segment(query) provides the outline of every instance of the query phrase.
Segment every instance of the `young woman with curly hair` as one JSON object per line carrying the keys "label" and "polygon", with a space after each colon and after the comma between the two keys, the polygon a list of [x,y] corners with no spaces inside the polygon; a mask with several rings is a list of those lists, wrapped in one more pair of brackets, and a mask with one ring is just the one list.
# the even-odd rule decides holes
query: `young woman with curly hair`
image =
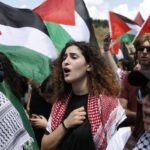
{"label": "young woman with curly hair", "polygon": [[42,150],[58,149],[59,150],[94,150],[105,149],[108,142],[111,137],[114,133],[117,127],[124,117],[124,111],[121,106],[117,97],[119,90],[119,85],[116,76],[113,71],[109,66],[104,58],[100,55],[100,51],[89,44],[84,42],[76,42],[72,41],[67,43],[54,65],[54,69],[53,71],[55,92],[57,99],[52,108],[51,114],[49,119],[47,128],[48,134],[44,135],[42,142]]}

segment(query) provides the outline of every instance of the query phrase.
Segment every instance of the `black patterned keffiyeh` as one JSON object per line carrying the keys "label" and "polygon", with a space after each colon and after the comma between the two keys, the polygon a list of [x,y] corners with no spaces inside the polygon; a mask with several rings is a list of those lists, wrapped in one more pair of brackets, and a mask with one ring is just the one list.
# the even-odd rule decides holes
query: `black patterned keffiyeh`
{"label": "black patterned keffiyeh", "polygon": [[7,98],[0,92],[0,150],[23,150],[23,147],[26,146],[27,143],[32,143],[33,140],[29,135],[24,128],[24,127],[19,114],[15,108]]}
{"label": "black patterned keffiyeh", "polygon": [[137,143],[135,147],[134,146],[133,150],[150,150],[150,132],[145,132],[140,138]]}

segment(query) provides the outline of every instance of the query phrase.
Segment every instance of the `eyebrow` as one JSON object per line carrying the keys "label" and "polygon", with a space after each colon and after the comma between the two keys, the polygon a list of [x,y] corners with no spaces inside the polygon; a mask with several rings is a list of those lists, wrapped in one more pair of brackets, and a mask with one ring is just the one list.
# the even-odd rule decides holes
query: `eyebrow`
{"label": "eyebrow", "polygon": [[74,52],[70,52],[68,53],[64,53],[67,54],[78,54]]}
{"label": "eyebrow", "polygon": [[79,56],[80,54],[74,52],[71,52],[63,54],[66,55],[72,55],[70,56],[75,55]]}

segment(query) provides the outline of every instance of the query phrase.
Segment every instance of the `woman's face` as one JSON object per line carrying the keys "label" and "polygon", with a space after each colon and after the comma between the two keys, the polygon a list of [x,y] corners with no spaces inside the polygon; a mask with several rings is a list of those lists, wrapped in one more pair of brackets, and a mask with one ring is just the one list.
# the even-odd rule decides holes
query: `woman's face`
{"label": "woman's face", "polygon": [[81,51],[77,46],[73,45],[67,48],[63,57],[62,66],[64,76],[64,80],[68,83],[81,82],[87,77],[87,71],[90,71],[90,67],[87,63],[84,56],[83,55]]}
{"label": "woman's face", "polygon": [[142,104],[143,110],[143,114],[144,124],[144,128],[146,131],[150,131],[150,89],[148,88],[146,89],[145,89],[147,93],[147,95],[142,99],[142,103],[143,105]]}

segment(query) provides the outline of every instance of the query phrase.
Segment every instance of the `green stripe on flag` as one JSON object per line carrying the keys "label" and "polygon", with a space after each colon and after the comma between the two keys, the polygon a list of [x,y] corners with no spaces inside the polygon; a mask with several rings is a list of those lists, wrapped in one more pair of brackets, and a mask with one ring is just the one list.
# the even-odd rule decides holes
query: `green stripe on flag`
{"label": "green stripe on flag", "polygon": [[60,53],[62,49],[68,41],[72,40],[71,36],[58,24],[57,24],[50,22],[45,22],[45,24],[46,26],[51,39],[58,50],[59,54]]}
{"label": "green stripe on flag", "polygon": [[31,49],[25,47],[19,46],[9,46],[0,44],[0,52],[4,53],[10,61],[11,62],[13,66],[15,71],[21,75],[25,76],[25,77],[33,80],[40,84],[45,80],[45,77],[48,77],[50,73],[50,66],[46,64],[50,64],[50,59],[46,56]]}
{"label": "green stripe on flag", "polygon": [[127,33],[123,35],[119,38],[119,42],[124,43],[132,42],[135,36],[135,35]]}

